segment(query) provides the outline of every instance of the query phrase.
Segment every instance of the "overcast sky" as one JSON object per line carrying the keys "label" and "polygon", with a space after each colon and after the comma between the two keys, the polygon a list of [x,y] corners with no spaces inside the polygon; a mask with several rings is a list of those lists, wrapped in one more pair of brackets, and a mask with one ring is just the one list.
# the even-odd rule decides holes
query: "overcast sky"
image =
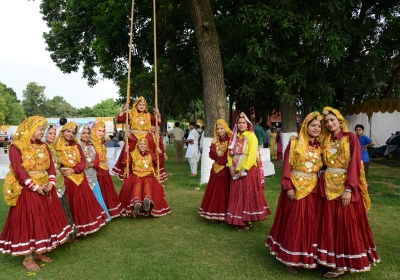
{"label": "overcast sky", "polygon": [[88,87],[86,80],[81,78],[81,72],[70,74],[64,74],[56,67],[49,54],[45,49],[45,44],[42,33],[49,31],[39,11],[40,0],[33,1],[23,0],[0,0],[0,82],[13,89],[17,94],[19,99],[22,100],[22,91],[25,90],[28,83],[33,82],[46,87],[44,91],[45,96],[50,99],[57,95],[61,96],[74,107],[79,108],[87,106],[91,107],[99,102],[108,98],[117,98],[117,87],[109,80],[101,81],[93,88]]}

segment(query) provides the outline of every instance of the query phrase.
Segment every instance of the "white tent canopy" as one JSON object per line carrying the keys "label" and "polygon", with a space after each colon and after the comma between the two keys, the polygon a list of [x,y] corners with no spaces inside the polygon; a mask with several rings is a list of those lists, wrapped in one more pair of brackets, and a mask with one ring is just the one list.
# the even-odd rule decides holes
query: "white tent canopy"
{"label": "white tent canopy", "polygon": [[376,143],[376,148],[385,145],[390,136],[400,130],[400,99],[392,99],[390,100],[373,100],[362,103],[349,106],[346,108],[346,112],[343,114],[345,119],[348,121],[349,130],[354,132],[354,129],[357,124],[361,124],[365,127],[364,134],[370,138]]}

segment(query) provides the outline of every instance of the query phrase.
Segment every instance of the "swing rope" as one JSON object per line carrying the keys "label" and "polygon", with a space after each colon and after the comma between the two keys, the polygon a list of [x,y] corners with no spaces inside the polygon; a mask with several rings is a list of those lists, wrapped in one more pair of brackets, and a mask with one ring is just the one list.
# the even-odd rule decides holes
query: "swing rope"
{"label": "swing rope", "polygon": [[156,129],[155,133],[156,137],[155,141],[156,143],[157,167],[157,178],[159,182],[160,180],[160,168],[159,151],[158,153],[159,147],[159,139],[160,139],[158,123],[159,114],[158,107],[158,92],[157,61],[157,50],[156,29],[156,0],[153,0],[153,30],[154,57],[154,76],[155,80],[154,84],[155,90],[155,108],[156,114],[155,119]]}
{"label": "swing rope", "polygon": [[129,120],[129,116],[130,112],[129,113],[130,93],[130,79],[131,67],[132,45],[133,30],[134,14],[134,0],[132,0],[131,16],[130,31],[129,51],[128,58],[128,67],[127,88],[127,101],[128,107],[126,111],[125,128],[125,145],[126,149],[125,151],[127,155],[126,155],[127,177],[129,176],[129,169],[130,171],[129,162],[129,146],[128,141],[130,134]]}

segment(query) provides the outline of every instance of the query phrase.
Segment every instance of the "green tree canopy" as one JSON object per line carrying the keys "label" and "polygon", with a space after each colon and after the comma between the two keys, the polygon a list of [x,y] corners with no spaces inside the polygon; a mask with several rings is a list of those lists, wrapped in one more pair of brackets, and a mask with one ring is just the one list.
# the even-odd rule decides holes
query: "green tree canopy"
{"label": "green tree canopy", "polygon": [[15,91],[11,88],[7,87],[4,83],[0,83],[0,97],[2,100],[0,106],[0,124],[4,123],[8,125],[17,125],[21,123],[25,119],[25,115],[24,111],[17,98]]}
{"label": "green tree canopy", "polygon": [[120,110],[120,106],[116,104],[116,102],[111,98],[104,100],[97,104],[93,106],[92,110],[92,117],[112,117],[116,116],[119,112]]}

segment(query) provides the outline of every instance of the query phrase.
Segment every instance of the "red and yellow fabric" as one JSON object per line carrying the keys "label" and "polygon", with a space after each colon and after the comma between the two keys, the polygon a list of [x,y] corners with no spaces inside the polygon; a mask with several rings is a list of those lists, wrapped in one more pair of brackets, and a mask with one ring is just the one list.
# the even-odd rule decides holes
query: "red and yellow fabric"
{"label": "red and yellow fabric", "polygon": [[[45,145],[38,143],[32,143],[31,138],[39,126],[45,126],[47,121],[46,118],[39,116],[33,116],[26,119],[17,129],[14,140],[13,145],[20,151],[22,160],[22,168],[27,172],[28,172],[33,182],[38,185],[43,185],[48,183],[48,175],[47,171],[50,166],[50,157]],[[10,163],[9,171],[6,176],[3,188],[4,199],[8,205],[15,206],[21,193],[23,187],[15,175],[13,168]]]}
{"label": "red and yellow fabric", "polygon": [[[217,125],[221,125],[224,129],[226,132],[227,137],[230,138],[232,134],[232,132],[227,123],[223,119],[219,119],[215,122],[214,127],[214,137],[218,137],[218,139],[216,143],[215,142],[216,152],[218,157],[222,156],[226,156],[226,153],[228,149],[228,142],[230,141],[223,140],[221,143],[221,139],[218,135],[217,130]],[[212,168],[215,173],[218,173],[226,167],[226,165],[222,165],[220,164],[216,161],[214,161]],[[222,138],[225,139],[225,137]]]}
{"label": "red and yellow fabric", "polygon": [[[75,135],[77,131],[77,126],[75,122],[68,122],[64,124],[58,135],[56,140],[54,144],[54,148],[59,156],[60,162],[65,168],[72,168],[81,161],[81,156],[77,145],[71,145],[69,143],[64,137],[63,132],[68,129],[72,129],[75,130]],[[84,177],[84,171],[79,173],[74,173],[67,177],[78,186],[82,183]],[[77,143],[77,139],[75,137],[74,140],[75,144]]]}
{"label": "red and yellow fabric", "polygon": [[105,129],[106,127],[105,123],[103,121],[99,121],[95,123],[96,124],[92,127],[91,134],[91,142],[94,148],[99,157],[99,167],[104,170],[108,170],[107,161],[107,155],[106,157],[107,151],[106,147],[103,143],[101,139],[96,136],[96,131],[101,127]]}
{"label": "red and yellow fabric", "polygon": [[[132,169],[133,173],[139,177],[144,177],[150,174],[151,174],[155,175],[155,171],[154,169],[153,162],[154,158],[153,158],[152,154],[149,153],[149,146],[146,138],[142,138],[137,141],[137,146],[133,152],[131,152],[132,160]],[[140,152],[139,147],[138,147],[141,142],[145,142],[146,144],[146,150],[144,153]]]}

